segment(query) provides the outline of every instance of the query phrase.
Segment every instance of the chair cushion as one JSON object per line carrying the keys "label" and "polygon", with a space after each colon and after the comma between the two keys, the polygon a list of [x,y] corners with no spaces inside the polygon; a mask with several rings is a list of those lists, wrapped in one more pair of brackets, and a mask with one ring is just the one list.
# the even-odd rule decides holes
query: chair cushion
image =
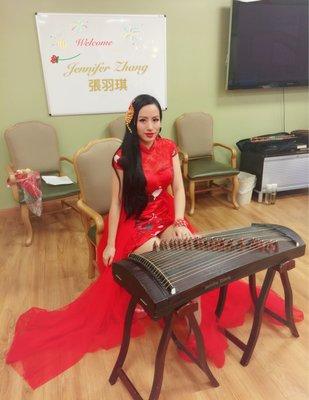
{"label": "chair cushion", "polygon": [[[68,185],[50,185],[46,183],[41,179],[42,201],[46,201],[63,198],[75,195],[79,193],[80,192],[79,187],[77,183],[75,183]],[[26,202],[25,201],[22,189],[19,192],[20,201],[19,201],[21,204]]]}
{"label": "chair cushion", "polygon": [[88,233],[88,237],[91,242],[95,245],[96,245],[96,225],[93,225],[89,228]]}
{"label": "chair cushion", "polygon": [[188,177],[191,179],[212,178],[217,178],[236,175],[239,173],[239,170],[232,168],[230,165],[221,163],[214,160],[203,158],[198,159],[189,160],[188,167]]}
{"label": "chair cushion", "polygon": [[55,186],[47,184],[43,181],[41,183],[42,196],[42,200],[45,201],[61,198],[67,197],[75,195],[79,193],[79,188],[77,183],[75,183],[68,185],[55,185]]}

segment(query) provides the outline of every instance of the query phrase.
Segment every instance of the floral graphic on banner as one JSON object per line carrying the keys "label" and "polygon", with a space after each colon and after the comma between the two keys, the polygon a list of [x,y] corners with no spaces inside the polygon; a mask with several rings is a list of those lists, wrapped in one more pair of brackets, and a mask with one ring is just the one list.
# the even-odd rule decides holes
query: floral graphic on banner
{"label": "floral graphic on banner", "polygon": [[124,27],[124,32],[123,37],[130,40],[130,41],[132,45],[133,46],[137,48],[139,43],[142,41],[141,32],[141,28],[137,25],[129,25]]}
{"label": "floral graphic on banner", "polygon": [[74,22],[74,26],[72,27],[72,31],[79,32],[85,31],[88,27],[88,21],[84,19],[79,19],[79,20]]}
{"label": "floral graphic on banner", "polygon": [[[52,34],[48,37],[52,40],[51,45],[53,46],[57,46],[60,50],[64,50],[68,48],[68,44],[66,40],[63,37],[63,32],[59,33]],[[78,57],[82,54],[80,53],[78,54],[73,56],[67,57],[64,58],[54,54],[50,57],[50,61],[52,64],[56,64],[60,61],[65,61],[73,59]],[[88,27],[84,24],[83,20],[78,20],[75,24],[72,29],[72,32],[75,28],[77,33],[81,28],[86,28]]]}
{"label": "floral graphic on banner", "polygon": [[78,54],[72,57],[66,58],[60,58],[60,57],[56,55],[52,55],[50,58],[50,62],[54,64],[59,62],[60,61],[64,61],[73,59],[79,57],[81,54],[82,53]]}
{"label": "floral graphic on banner", "polygon": [[62,34],[52,34],[51,33],[50,38],[52,40],[52,44],[53,48],[55,46],[61,49],[63,49],[67,48],[68,45],[65,39],[64,39]]}

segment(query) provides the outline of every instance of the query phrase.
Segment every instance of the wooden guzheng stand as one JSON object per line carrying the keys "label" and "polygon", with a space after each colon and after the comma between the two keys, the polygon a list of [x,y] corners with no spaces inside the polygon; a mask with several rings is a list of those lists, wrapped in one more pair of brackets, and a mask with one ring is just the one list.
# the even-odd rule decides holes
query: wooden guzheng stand
{"label": "wooden guzheng stand", "polygon": [[[180,351],[184,352],[209,378],[211,385],[215,387],[219,385],[208,366],[206,359],[203,338],[194,314],[197,309],[197,302],[191,300],[215,288],[220,288],[216,312],[218,319],[222,314],[229,283],[245,277],[249,277],[249,287],[252,300],[255,308],[251,332],[246,344],[224,328],[225,336],[244,351],[240,362],[244,366],[248,365],[257,341],[264,311],[287,326],[295,337],[299,336],[294,322],[292,310],[293,305],[292,292],[287,271],[295,267],[294,258],[302,256],[305,251],[305,244],[295,232],[282,226],[266,224],[252,224],[251,227],[201,236],[185,241],[161,242],[160,247],[151,252],[140,255],[131,254],[128,259],[113,264],[114,279],[132,295],[126,315],[122,344],[119,355],[109,380],[111,384],[115,384],[119,376],[134,400],[143,400],[123,368],[129,345],[131,328],[135,307],[139,303],[153,320],[164,318],[165,324],[156,355],[154,377],[149,400],[155,400],[159,398],[163,377],[165,356],[170,337]],[[285,320],[264,306],[276,272],[279,272],[284,291],[285,301]],[[178,316],[187,318],[196,340],[198,355],[194,356],[177,337],[173,329],[173,319]],[[256,289],[255,273],[267,269],[259,295]]]}

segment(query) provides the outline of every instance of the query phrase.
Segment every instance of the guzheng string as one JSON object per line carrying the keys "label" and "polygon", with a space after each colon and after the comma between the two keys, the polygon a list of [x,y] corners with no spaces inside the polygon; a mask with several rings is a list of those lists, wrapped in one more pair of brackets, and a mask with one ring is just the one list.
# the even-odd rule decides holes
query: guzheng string
{"label": "guzheng string", "polygon": [[[273,234],[269,236],[269,233],[266,237],[266,235],[260,236],[256,236],[252,237],[252,235],[248,236],[250,241],[246,248],[242,245],[242,249],[252,249],[252,242],[255,238],[257,240],[264,239],[268,239],[277,242],[288,241],[292,241],[289,237],[284,238],[281,236],[274,236]],[[156,256],[155,257],[156,261],[164,261],[167,256],[167,252],[158,252]],[[200,250],[203,250],[203,254],[209,250],[216,251],[215,247],[216,245],[220,245],[220,243],[215,243],[213,244],[214,248],[213,249],[211,248],[207,249],[203,248]],[[221,238],[221,236],[210,236],[206,235],[208,236],[202,236],[197,238],[206,239],[208,238],[211,241],[214,237]],[[198,250],[200,249],[193,249],[189,247],[186,248],[186,244],[182,245],[184,246],[180,246],[179,250],[183,249],[188,250],[186,249]],[[187,256],[188,260],[192,258],[192,257],[189,252]],[[227,256],[228,257],[233,254],[230,250]],[[239,248],[236,248],[238,254],[240,254]],[[235,242],[230,244],[232,245],[231,246],[238,244]],[[223,249],[219,249],[221,254],[224,249]],[[232,235],[225,235],[225,237],[229,237]],[[209,245],[208,244],[206,240],[205,246]],[[243,241],[245,242],[245,238],[243,237]],[[227,248],[224,250],[228,250],[228,248]],[[183,257],[181,261],[185,260],[183,259]],[[165,250],[169,250],[168,248]],[[210,245],[211,247],[211,242]],[[176,248],[177,250],[177,245]],[[205,258],[204,256],[203,259]]]}
{"label": "guzheng string", "polygon": [[[206,252],[210,255],[214,255],[212,261],[219,261],[217,260],[224,261],[230,261],[236,253],[238,255],[243,255],[254,250],[262,250],[265,245],[268,244],[272,244],[271,242],[267,243],[251,241],[250,242],[240,249],[241,248],[229,249],[222,249],[214,249],[206,250]],[[203,254],[201,252],[200,257],[198,254],[195,260],[199,261],[199,259],[201,259],[205,260],[205,258]],[[188,256],[184,258],[182,258],[181,263],[184,261],[188,261],[192,258]],[[219,251],[219,253],[215,253],[213,252]]]}
{"label": "guzheng string", "polygon": [[[182,279],[192,276],[206,268],[211,268],[218,265],[231,261],[251,252],[260,249],[260,245],[252,245],[244,250],[242,251],[237,250],[229,251],[228,255],[224,254],[216,255],[208,262],[205,258],[205,252],[203,256],[198,257],[194,258],[194,266],[188,267],[182,264],[190,260],[182,258],[180,262],[176,263],[172,266],[160,268],[162,272],[166,273],[173,272],[169,275],[169,279],[173,278],[177,280],[170,281],[171,283],[179,281],[178,277]],[[178,265],[183,268],[177,269],[177,267]],[[192,262],[192,255],[190,259]]]}
{"label": "guzheng string", "polygon": [[[194,260],[199,262],[199,257],[205,261],[205,253],[208,253],[209,257],[213,256],[212,261],[216,260],[225,261],[229,261],[234,254],[243,255],[253,250],[265,250],[273,244],[273,245],[279,241],[289,241],[285,239],[281,240],[272,241],[266,242],[258,242],[256,243],[251,241],[251,243],[247,244],[241,248],[237,247],[233,249],[223,248],[215,248],[205,249],[202,251],[198,249],[184,248],[177,250],[186,250],[182,254],[181,260],[177,261],[178,260],[174,261],[173,267],[177,266],[177,263],[183,264],[186,261],[192,260],[192,253],[188,252],[187,254],[187,250],[195,250],[195,255]],[[168,260],[173,261],[174,254],[173,249],[168,249],[157,254],[163,253],[162,255],[154,256],[153,260],[157,262],[163,262]],[[163,270],[170,267],[162,267],[162,271]],[[232,243],[231,246],[235,245],[235,243]],[[258,240],[260,238],[254,238]],[[199,256],[198,252],[200,252],[200,256]]]}
{"label": "guzheng string", "polygon": [[[188,268],[187,265],[183,265],[188,261],[192,261],[192,253],[188,252],[183,252],[181,255],[181,260],[175,262],[174,255],[175,254],[171,249],[156,253],[155,257],[152,257],[152,262],[156,262],[171,261],[170,265],[159,268],[162,274],[166,274],[167,281],[172,285],[184,279],[190,278],[192,276],[201,272],[206,268],[210,268],[232,260],[242,256],[250,252],[263,248],[270,243],[261,242],[261,240],[269,239],[273,241],[293,241],[287,237],[275,236],[273,231],[267,228],[263,229],[252,229],[249,233],[247,229],[243,231],[239,230],[237,232],[222,234],[224,235],[213,234],[207,238],[210,240],[214,238],[228,238],[241,235],[249,238],[247,244],[241,248],[237,248],[233,250],[219,248],[220,254],[214,254],[216,249],[202,251],[199,257],[199,255],[195,253],[194,262],[194,266]],[[208,256],[214,256],[205,265],[205,253],[208,253]],[[253,238],[251,234],[255,234],[259,231],[259,236]],[[231,246],[238,244],[234,242]],[[227,250],[229,254],[225,254]],[[260,242],[256,242],[257,239]],[[221,252],[225,250],[225,253]]]}

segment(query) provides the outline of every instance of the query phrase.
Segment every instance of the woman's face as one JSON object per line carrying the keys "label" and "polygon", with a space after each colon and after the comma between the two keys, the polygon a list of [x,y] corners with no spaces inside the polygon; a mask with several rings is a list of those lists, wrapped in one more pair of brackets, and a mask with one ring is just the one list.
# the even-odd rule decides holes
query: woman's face
{"label": "woman's face", "polygon": [[140,109],[137,120],[137,133],[141,142],[147,147],[150,148],[158,135],[160,130],[161,123],[160,119],[160,115],[158,107],[154,104],[150,104],[145,106]]}

